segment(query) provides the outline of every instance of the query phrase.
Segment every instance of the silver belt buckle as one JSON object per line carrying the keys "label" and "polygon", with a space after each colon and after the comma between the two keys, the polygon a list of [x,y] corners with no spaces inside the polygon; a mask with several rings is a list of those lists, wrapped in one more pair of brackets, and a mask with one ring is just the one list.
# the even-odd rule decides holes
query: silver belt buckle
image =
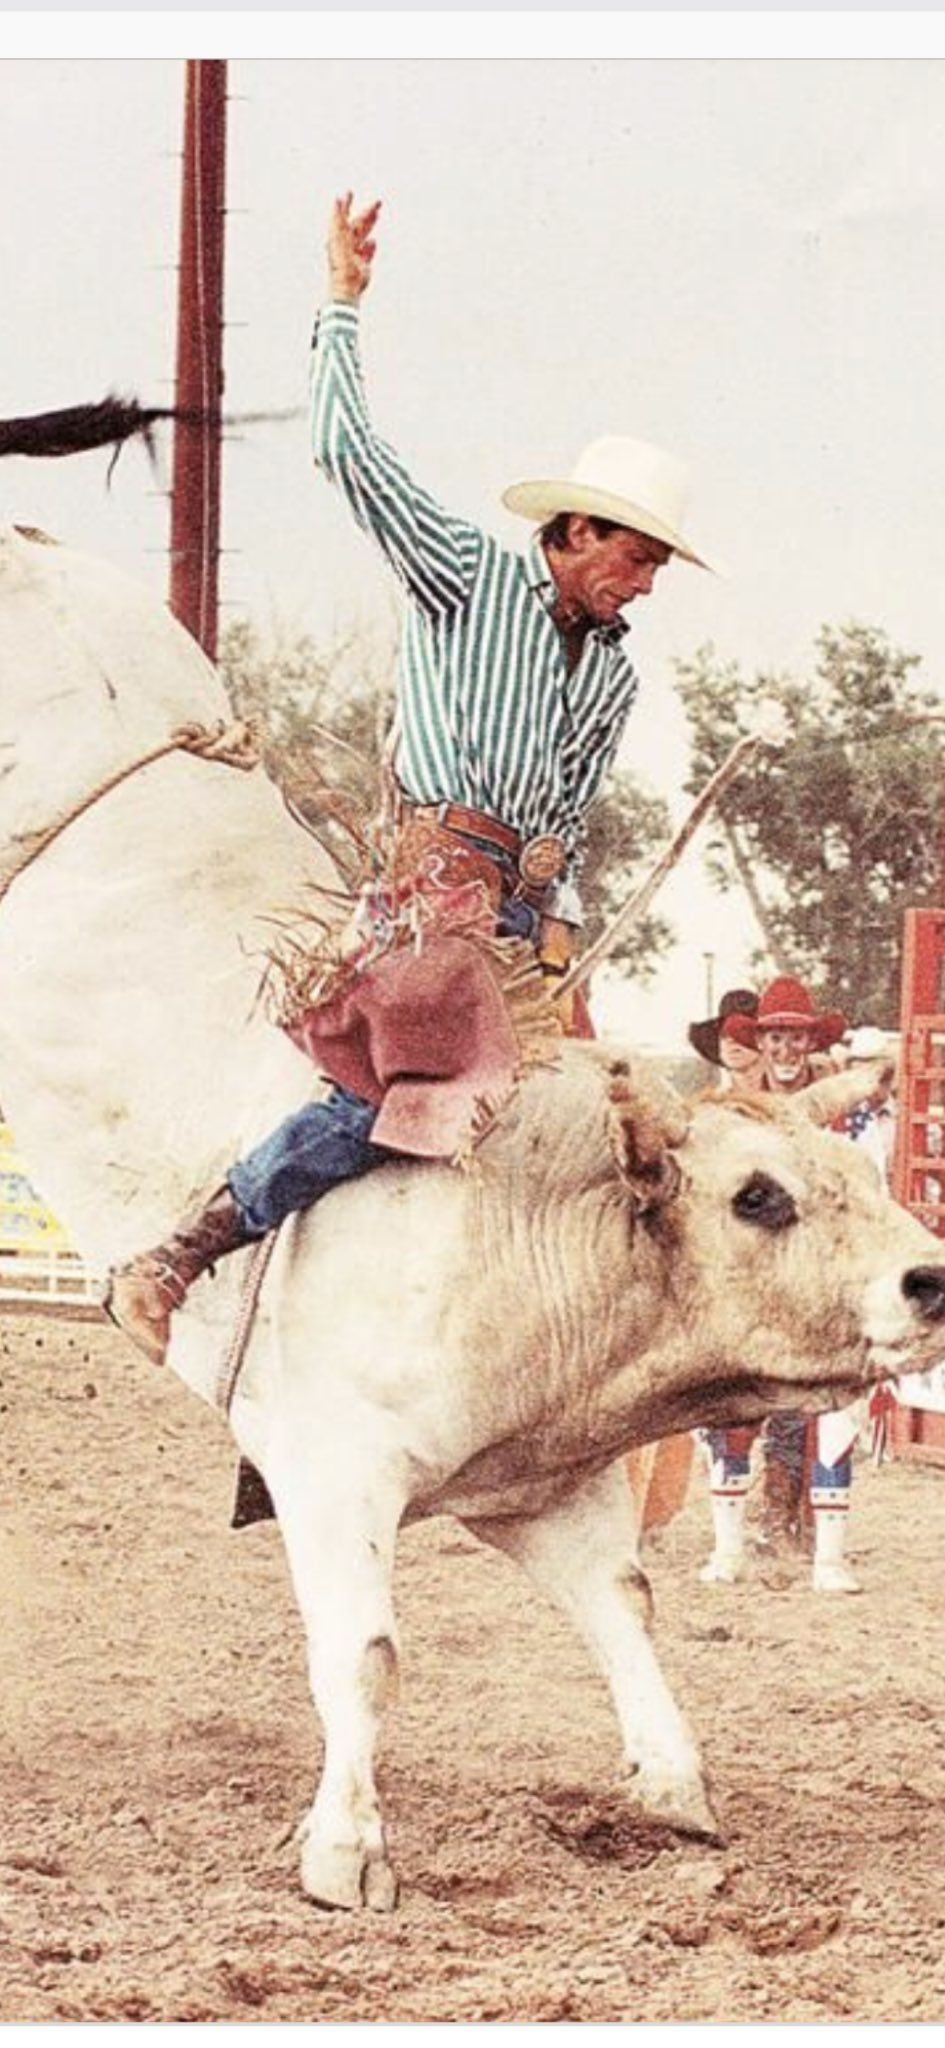
{"label": "silver belt buckle", "polygon": [[519,858],[519,870],[522,880],[528,885],[535,888],[545,887],[559,876],[565,864],[567,851],[565,841],[559,835],[547,834],[530,839],[523,845]]}

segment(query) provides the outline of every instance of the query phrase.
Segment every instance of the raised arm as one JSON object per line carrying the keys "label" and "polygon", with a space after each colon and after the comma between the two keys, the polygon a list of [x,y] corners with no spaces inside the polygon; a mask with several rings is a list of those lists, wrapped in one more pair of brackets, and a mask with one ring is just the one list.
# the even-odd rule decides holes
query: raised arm
{"label": "raised arm", "polygon": [[393,449],[377,435],[369,416],[360,361],[359,307],[372,275],[380,201],[355,214],[350,193],[334,202],[328,235],[329,302],[319,315],[313,345],[311,407],[312,448],[315,461],[341,490],[357,522],[374,538],[399,578],[423,607],[438,616],[460,607],[468,594],[479,560],[483,538],[473,525],[447,513],[410,475]]}

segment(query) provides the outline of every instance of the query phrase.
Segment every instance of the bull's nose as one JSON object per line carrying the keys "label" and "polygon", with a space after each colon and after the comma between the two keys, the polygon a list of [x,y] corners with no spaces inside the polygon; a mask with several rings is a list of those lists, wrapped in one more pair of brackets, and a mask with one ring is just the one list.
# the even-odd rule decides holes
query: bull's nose
{"label": "bull's nose", "polygon": [[918,1266],[907,1271],[902,1282],[902,1292],[924,1321],[934,1323],[945,1320],[945,1266]]}

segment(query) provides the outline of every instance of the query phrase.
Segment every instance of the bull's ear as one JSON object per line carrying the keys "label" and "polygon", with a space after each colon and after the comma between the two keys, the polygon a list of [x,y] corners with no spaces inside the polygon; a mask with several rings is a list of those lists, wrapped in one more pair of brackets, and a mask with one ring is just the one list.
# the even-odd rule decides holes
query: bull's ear
{"label": "bull's ear", "polygon": [[625,1064],[617,1063],[610,1069],[608,1120],[611,1143],[622,1180],[630,1191],[641,1214],[661,1208],[676,1195],[681,1173],[673,1149],[685,1139],[689,1124],[689,1114],[681,1097],[655,1076],[633,1077]]}

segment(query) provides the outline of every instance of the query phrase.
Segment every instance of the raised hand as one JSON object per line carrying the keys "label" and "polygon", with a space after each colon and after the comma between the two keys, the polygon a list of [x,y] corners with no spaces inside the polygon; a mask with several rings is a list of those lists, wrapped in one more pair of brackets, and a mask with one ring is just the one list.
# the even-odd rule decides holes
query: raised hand
{"label": "raised hand", "polygon": [[376,201],[360,213],[352,213],[353,195],[349,192],[334,202],[330,223],[327,247],[331,298],[356,303],[369,285],[376,248],[374,233],[382,202]]}

